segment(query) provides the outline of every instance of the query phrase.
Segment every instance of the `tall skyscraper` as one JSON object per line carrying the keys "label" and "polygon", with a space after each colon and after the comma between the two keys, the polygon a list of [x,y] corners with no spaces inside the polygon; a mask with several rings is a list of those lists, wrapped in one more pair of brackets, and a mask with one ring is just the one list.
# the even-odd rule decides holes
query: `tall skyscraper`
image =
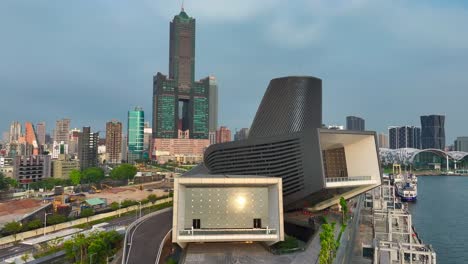
{"label": "tall skyscraper", "polygon": [[133,111],[128,111],[128,128],[127,132],[128,138],[128,143],[127,148],[128,146],[127,161],[129,163],[133,163],[137,160],[142,158],[143,151],[144,145],[144,113],[143,109],[139,107],[135,107]]}
{"label": "tall skyscraper", "polygon": [[106,159],[107,163],[116,164],[121,163],[122,159],[122,153],[121,149],[122,143],[122,123],[116,120],[111,121],[106,123]]}
{"label": "tall skyscraper", "polygon": [[222,126],[217,130],[216,139],[216,143],[222,143],[231,141],[231,132],[227,127],[223,126]]}
{"label": "tall skyscraper", "polygon": [[78,146],[79,136],[80,130],[76,128],[72,129],[71,129],[69,133],[69,142],[68,147],[70,155],[71,154],[77,154],[79,151],[79,144]]}
{"label": "tall skyscraper", "polygon": [[170,24],[169,75],[167,76],[159,72],[153,78],[153,90],[152,149],[153,159],[159,153],[171,153],[168,155],[192,155],[201,156],[204,150],[210,143],[209,138],[210,132],[215,133],[217,128],[218,90],[216,79],[211,76],[195,82],[195,19],[191,17],[182,9],[180,13],[176,15]]}
{"label": "tall skyscraper", "polygon": [[37,141],[40,147],[41,146],[45,144],[46,130],[46,123],[44,122],[40,122],[36,124],[36,129]]}
{"label": "tall skyscraper", "polygon": [[98,148],[99,132],[92,133],[90,127],[83,127],[83,131],[79,133],[78,146],[78,158],[80,162],[80,170],[84,170],[90,167],[96,167],[98,164]]}
{"label": "tall skyscraper", "polygon": [[445,116],[441,115],[430,115],[426,116],[420,116],[421,122],[421,131],[422,149],[436,149],[445,150],[445,130],[444,126],[445,120]]}
{"label": "tall skyscraper", "polygon": [[379,133],[378,136],[378,140],[379,148],[389,148],[389,139],[388,135],[383,133]]}
{"label": "tall skyscraper", "polygon": [[455,151],[459,151],[468,152],[468,137],[457,137],[457,138],[454,143],[454,149]]}
{"label": "tall skyscraper", "polygon": [[56,121],[56,126],[54,132],[54,141],[58,142],[62,142],[62,141],[66,144],[70,143],[69,142],[69,141],[70,119],[62,119]]}
{"label": "tall skyscraper", "polygon": [[347,116],[346,119],[346,129],[349,130],[360,131],[364,131],[365,129],[365,120],[362,118],[354,116]]}
{"label": "tall skyscraper", "polygon": [[234,136],[234,140],[236,141],[241,140],[246,140],[248,137],[249,132],[249,128],[241,128],[238,132],[237,130]]}
{"label": "tall skyscraper", "polygon": [[21,127],[21,123],[17,122],[19,121],[15,121],[10,125],[9,142],[12,143],[18,142],[18,141],[21,136],[22,131]]}
{"label": "tall skyscraper", "polygon": [[[186,12],[182,10],[179,15],[176,15],[170,25],[169,77],[159,73],[154,77],[153,90],[153,138],[178,138],[180,129],[182,132],[189,131],[189,139],[208,139],[210,129],[216,130],[215,124],[217,116],[210,116],[210,114],[215,115],[217,108],[217,85],[214,77],[208,77],[200,81],[195,81],[195,19],[188,16]],[[210,98],[213,100],[210,107]]]}
{"label": "tall skyscraper", "polygon": [[390,149],[408,148],[412,148],[421,149],[421,130],[419,127],[409,126],[403,126],[401,127],[389,127],[389,141]]}

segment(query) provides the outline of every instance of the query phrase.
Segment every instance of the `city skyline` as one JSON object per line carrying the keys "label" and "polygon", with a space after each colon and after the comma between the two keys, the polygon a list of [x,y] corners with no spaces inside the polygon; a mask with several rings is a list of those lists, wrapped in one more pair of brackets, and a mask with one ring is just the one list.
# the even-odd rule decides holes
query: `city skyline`
{"label": "city skyline", "polygon": [[[421,2],[376,3],[368,1],[326,3],[322,0],[311,3],[299,2],[286,6],[278,1],[259,1],[251,5],[244,1],[229,3],[225,7],[209,1],[185,2],[187,12],[197,18],[198,34],[196,43],[198,60],[196,76],[216,75],[219,86],[219,123],[226,124],[232,131],[247,126],[253,121],[252,113],[261,98],[262,89],[271,77],[297,74],[322,76],[327,87],[324,91],[324,101],[337,108],[324,108],[324,122],[332,124],[344,124],[346,115],[357,115],[365,119],[369,130],[385,132],[389,126],[403,124],[419,126],[420,115],[441,114],[446,116],[446,130],[447,142],[468,134],[468,126],[459,108],[467,94],[468,79],[461,69],[468,67],[465,53],[461,52],[468,41],[457,25],[467,22],[467,8],[463,3]],[[72,121],[72,127],[90,126],[104,132],[106,121],[113,119],[126,120],[126,112],[132,105],[142,105],[144,109],[151,109],[151,78],[158,70],[167,68],[167,21],[180,10],[180,3],[144,2],[138,4],[127,2],[109,4],[103,1],[96,4],[74,3],[72,7],[63,3],[27,3],[9,2],[0,8],[0,23],[15,25],[1,30],[7,41],[0,44],[0,54],[4,59],[0,64],[0,85],[9,102],[23,102],[33,107],[41,106],[39,111],[13,108],[11,103],[3,103],[0,110],[9,114],[0,116],[0,131],[8,131],[12,121],[35,123],[45,121],[49,134],[56,120],[68,116]],[[356,104],[363,94],[375,99]],[[367,23],[381,15],[387,18],[378,23]],[[32,38],[41,40],[32,48],[24,43],[31,43]],[[305,18],[311,15],[318,19],[306,22]],[[291,32],[290,37],[284,39],[282,32]],[[364,49],[358,48],[365,42],[371,43]],[[87,96],[92,90],[96,100]],[[77,38],[86,40],[77,45]],[[234,49],[231,44],[234,39],[237,44]],[[398,102],[392,106],[385,102]],[[40,37],[33,32],[42,32]],[[87,108],[82,106],[85,99]],[[237,102],[242,101],[242,108]]]}

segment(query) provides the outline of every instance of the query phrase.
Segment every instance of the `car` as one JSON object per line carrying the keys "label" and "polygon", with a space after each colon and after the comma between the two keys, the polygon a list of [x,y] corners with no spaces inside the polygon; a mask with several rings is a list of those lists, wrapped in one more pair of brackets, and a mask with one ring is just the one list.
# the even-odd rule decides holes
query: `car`
{"label": "car", "polygon": [[148,191],[152,192],[154,190],[152,189],[146,189],[146,191]]}

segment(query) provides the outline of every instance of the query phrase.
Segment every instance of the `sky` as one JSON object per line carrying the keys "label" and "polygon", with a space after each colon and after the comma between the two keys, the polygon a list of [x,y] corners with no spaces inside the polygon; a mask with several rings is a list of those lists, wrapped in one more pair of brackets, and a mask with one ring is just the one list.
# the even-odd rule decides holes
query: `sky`
{"label": "sky", "polygon": [[[208,0],[185,0],[184,7],[189,16],[196,18],[196,80],[214,74],[219,84],[219,125],[226,125],[232,130],[249,127],[268,84],[272,78],[290,75],[310,75],[323,79],[323,123],[345,125],[346,115],[356,115],[366,119],[366,129],[386,133],[388,126],[403,125],[420,126],[419,116],[429,114],[446,114],[447,143],[451,143],[458,136],[468,136],[468,116],[466,112],[468,93],[468,6],[465,1],[407,0],[301,0],[291,1],[269,0],[242,0],[230,1]],[[152,94],[152,78],[157,72],[168,73],[169,22],[180,10],[182,0],[83,0],[77,1],[55,0],[1,0],[0,6],[0,131],[7,131],[12,121],[47,122],[47,131],[52,131],[56,120],[66,117],[71,119],[72,127],[91,126],[94,131],[105,131],[105,122],[114,119],[127,123],[127,111],[136,106],[144,107],[147,122],[151,120]]]}

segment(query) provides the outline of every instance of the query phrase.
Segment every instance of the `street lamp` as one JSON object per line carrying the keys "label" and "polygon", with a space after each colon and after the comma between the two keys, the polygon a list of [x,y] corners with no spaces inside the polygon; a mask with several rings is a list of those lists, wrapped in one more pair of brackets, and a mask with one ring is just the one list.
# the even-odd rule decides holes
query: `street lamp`
{"label": "street lamp", "polygon": [[44,215],[44,227],[43,236],[47,235],[46,234],[46,227],[47,221],[46,223],[47,217],[47,215],[54,214],[52,213],[47,213],[47,211]]}
{"label": "street lamp", "polygon": [[92,264],[92,259],[93,255],[98,254],[96,252],[91,254],[90,255],[90,264]]}
{"label": "street lamp", "polygon": [[140,200],[139,202],[139,217],[141,218],[142,209],[142,205]]}
{"label": "street lamp", "polygon": [[[136,215],[137,219],[140,217],[141,219],[141,201],[138,201],[139,205],[139,208],[140,209],[136,210]],[[138,216],[138,210],[139,210],[139,217]]]}
{"label": "street lamp", "polygon": [[119,219],[121,216],[121,210],[120,212],[121,206],[121,199],[119,196]]}

